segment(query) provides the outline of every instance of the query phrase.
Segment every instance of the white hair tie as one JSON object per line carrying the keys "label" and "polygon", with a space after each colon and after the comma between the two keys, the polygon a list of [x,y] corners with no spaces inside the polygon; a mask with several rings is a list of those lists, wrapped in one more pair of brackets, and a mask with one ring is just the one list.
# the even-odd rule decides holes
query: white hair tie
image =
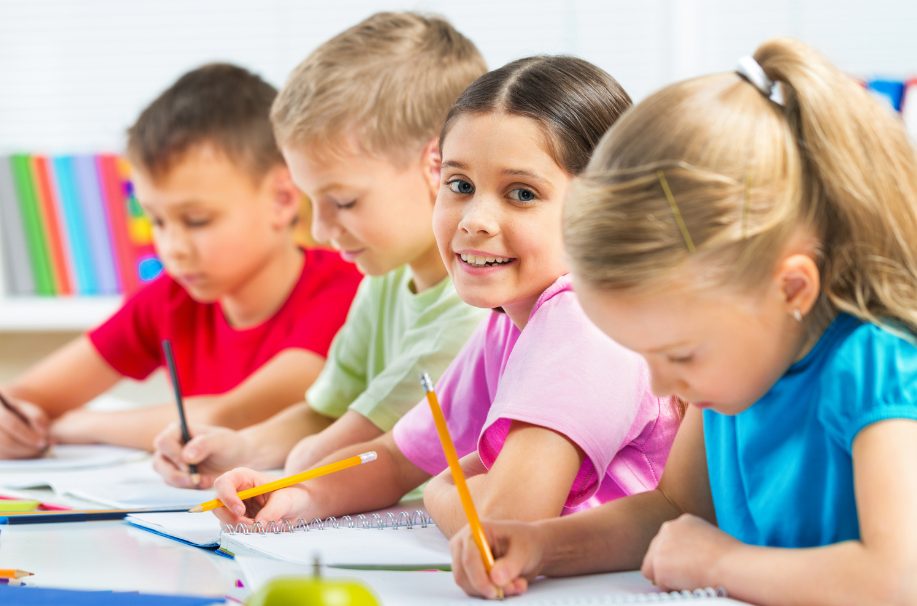
{"label": "white hair tie", "polygon": [[739,59],[736,72],[745,79],[756,87],[763,95],[781,106],[784,105],[782,92],[779,84],[768,77],[762,68],[752,56],[745,56]]}

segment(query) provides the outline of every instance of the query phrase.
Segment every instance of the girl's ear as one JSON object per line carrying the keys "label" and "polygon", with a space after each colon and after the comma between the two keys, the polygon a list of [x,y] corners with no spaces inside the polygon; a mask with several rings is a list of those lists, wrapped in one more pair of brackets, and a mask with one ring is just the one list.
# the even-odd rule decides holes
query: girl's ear
{"label": "girl's ear", "polygon": [[440,188],[442,159],[439,149],[439,138],[437,137],[429,141],[423,148],[421,161],[424,174],[430,188],[432,200],[436,198]]}
{"label": "girl's ear", "polygon": [[272,226],[278,229],[291,227],[299,214],[304,196],[293,183],[289,169],[284,165],[279,165],[269,172],[267,179],[273,201],[272,208]]}
{"label": "girl's ear", "polygon": [[779,284],[783,298],[784,305],[788,314],[795,315],[797,309],[802,316],[807,316],[817,301],[820,293],[820,273],[815,261],[809,256],[805,254],[795,254],[785,258],[779,266],[775,277]]}

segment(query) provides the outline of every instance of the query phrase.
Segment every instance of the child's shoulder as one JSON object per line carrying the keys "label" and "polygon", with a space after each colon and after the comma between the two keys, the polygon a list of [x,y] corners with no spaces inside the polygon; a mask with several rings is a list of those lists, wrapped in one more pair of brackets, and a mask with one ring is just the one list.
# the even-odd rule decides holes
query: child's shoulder
{"label": "child's shoulder", "polygon": [[894,374],[917,374],[917,339],[905,330],[889,326],[881,326],[870,322],[866,322],[846,314],[841,314],[828,330],[837,332],[834,345],[826,368],[837,372],[875,374],[883,375]]}
{"label": "child's shoulder", "polygon": [[819,405],[819,418],[839,433],[843,443],[849,448],[860,429],[874,422],[894,418],[917,418],[917,344],[907,333],[870,323],[843,313],[828,330],[837,333],[829,336],[833,341],[818,380],[820,390]]}

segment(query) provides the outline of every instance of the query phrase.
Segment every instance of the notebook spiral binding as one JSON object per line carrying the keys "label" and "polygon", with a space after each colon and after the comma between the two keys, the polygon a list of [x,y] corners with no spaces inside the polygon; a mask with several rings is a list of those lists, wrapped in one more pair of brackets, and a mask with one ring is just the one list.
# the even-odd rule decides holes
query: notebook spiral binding
{"label": "notebook spiral binding", "polygon": [[724,598],[729,597],[724,587],[707,587],[701,589],[655,593],[634,593],[627,595],[606,596],[599,598],[588,599],[584,600],[575,598],[539,602],[539,606],[603,606],[607,604],[667,604],[673,602],[689,602],[693,600],[704,600],[712,598]]}
{"label": "notebook spiral binding", "polygon": [[709,587],[703,589],[677,591],[656,593],[642,593],[604,597],[584,600],[575,598],[554,600],[539,602],[539,606],[598,606],[624,604],[647,604],[681,602],[714,598],[727,598],[728,594],[724,587],[719,586],[715,588]]}
{"label": "notebook spiral binding", "polygon": [[411,530],[415,525],[424,528],[434,523],[432,519],[424,511],[416,510],[412,513],[403,510],[397,514],[389,512],[384,516],[374,512],[370,517],[362,514],[357,515],[355,519],[348,514],[339,519],[333,516],[325,519],[315,518],[310,521],[300,518],[295,521],[289,520],[284,520],[280,522],[271,521],[264,524],[257,521],[248,526],[243,523],[239,523],[234,526],[230,524],[223,525],[220,532],[221,539],[224,533],[229,535],[246,534],[276,534],[301,531],[323,530],[327,528],[374,529],[382,530],[386,528],[397,530],[402,527]]}

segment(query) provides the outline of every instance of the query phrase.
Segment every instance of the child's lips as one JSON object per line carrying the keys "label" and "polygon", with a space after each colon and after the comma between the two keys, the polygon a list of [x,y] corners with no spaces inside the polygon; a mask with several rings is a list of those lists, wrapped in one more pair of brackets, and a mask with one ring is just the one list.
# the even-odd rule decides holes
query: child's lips
{"label": "child's lips", "polygon": [[500,271],[506,268],[513,266],[518,262],[518,258],[510,258],[511,260],[505,263],[482,265],[473,264],[461,258],[463,253],[455,253],[455,257],[460,267],[467,273],[473,275],[485,275]]}
{"label": "child's lips", "polygon": [[340,250],[339,253],[343,259],[347,262],[354,262],[364,251],[365,253],[366,247],[361,249],[349,250]]}

